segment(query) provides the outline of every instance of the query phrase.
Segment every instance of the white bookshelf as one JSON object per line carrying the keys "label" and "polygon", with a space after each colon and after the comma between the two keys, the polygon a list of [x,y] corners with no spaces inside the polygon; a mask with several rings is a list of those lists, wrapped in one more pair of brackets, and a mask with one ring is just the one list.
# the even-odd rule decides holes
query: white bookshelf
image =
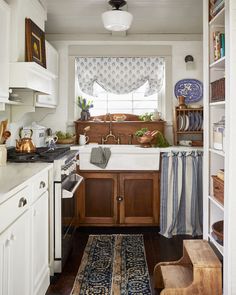
{"label": "white bookshelf", "polygon": [[[204,218],[203,222],[204,226],[204,239],[208,240],[222,258],[223,262],[223,293],[229,295],[236,294],[236,200],[235,192],[236,190],[236,103],[235,95],[236,79],[236,0],[225,0],[225,8],[222,10],[209,22],[209,0],[203,1],[204,9],[204,30],[203,34],[204,50],[204,177],[204,187],[203,191],[204,195],[203,214]],[[219,121],[224,114],[225,118],[225,147],[224,151],[213,149],[213,123]],[[220,168],[225,168],[224,185],[224,206],[214,197],[211,175],[215,175]],[[210,102],[211,89],[211,82],[215,81],[225,76],[225,101],[219,102]],[[225,32],[225,56],[215,61],[214,60],[213,37],[212,35],[214,31]],[[224,221],[224,246],[220,245],[213,237],[211,227],[213,223],[223,219]]]}
{"label": "white bookshelf", "polygon": [[210,68],[221,69],[225,69],[225,57],[221,57],[221,58],[211,63],[210,63],[209,67],[210,65]]}

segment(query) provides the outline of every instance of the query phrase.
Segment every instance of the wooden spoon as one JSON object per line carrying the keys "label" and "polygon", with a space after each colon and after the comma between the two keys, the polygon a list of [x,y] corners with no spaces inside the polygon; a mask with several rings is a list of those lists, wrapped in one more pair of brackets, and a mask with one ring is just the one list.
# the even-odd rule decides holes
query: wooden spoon
{"label": "wooden spoon", "polygon": [[11,136],[11,132],[7,130],[3,132],[1,140],[1,143],[5,144],[7,139]]}

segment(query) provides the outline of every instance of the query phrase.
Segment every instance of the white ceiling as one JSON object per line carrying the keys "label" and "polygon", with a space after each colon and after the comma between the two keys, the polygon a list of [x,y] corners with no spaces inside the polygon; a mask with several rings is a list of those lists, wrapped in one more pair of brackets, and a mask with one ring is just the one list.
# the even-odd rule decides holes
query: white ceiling
{"label": "white ceiling", "polygon": [[[202,0],[128,0],[126,9],[134,15],[133,23],[128,33],[131,34],[202,34]],[[47,0],[48,16],[48,20],[46,24],[46,33],[65,34],[96,34],[111,33],[103,28],[101,14],[112,7],[108,4],[108,0]]]}

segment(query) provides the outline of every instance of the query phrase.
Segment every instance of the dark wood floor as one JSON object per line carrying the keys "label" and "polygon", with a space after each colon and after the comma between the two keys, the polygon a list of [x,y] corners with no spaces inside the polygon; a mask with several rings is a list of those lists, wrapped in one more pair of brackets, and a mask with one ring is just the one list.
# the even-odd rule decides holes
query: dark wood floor
{"label": "dark wood floor", "polygon": [[[190,239],[193,237],[187,236],[177,236],[170,239],[165,238],[158,234],[158,229],[151,227],[147,227],[143,228],[79,228],[76,233],[76,236],[74,245],[73,250],[67,262],[63,271],[60,275],[54,277],[46,295],[69,295],[71,291],[80,263],[83,253],[85,247],[88,239],[89,234],[111,234],[115,233],[133,234],[137,234],[141,233],[144,237],[145,247],[147,262],[152,284],[152,277],[153,271],[155,264],[161,261],[168,261],[175,260],[179,259],[182,255],[182,247],[184,239]],[[153,294],[159,294],[158,291],[153,289]]]}

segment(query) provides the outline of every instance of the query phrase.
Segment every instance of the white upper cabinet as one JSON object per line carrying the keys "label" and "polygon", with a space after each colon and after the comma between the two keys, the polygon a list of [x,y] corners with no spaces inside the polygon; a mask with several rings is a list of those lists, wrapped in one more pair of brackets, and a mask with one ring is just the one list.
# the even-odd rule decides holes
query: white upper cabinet
{"label": "white upper cabinet", "polygon": [[6,102],[8,101],[9,93],[8,89],[9,87],[9,52],[10,48],[9,44],[10,26],[10,9],[6,2],[2,0],[0,0],[0,38],[1,42],[0,51],[0,102]]}
{"label": "white upper cabinet", "polygon": [[51,80],[51,94],[49,95],[38,95],[36,99],[36,106],[47,107],[56,107],[58,99],[58,81],[59,61],[59,56],[57,51],[50,43],[46,41],[45,48],[46,46],[46,60],[47,70],[51,73],[53,78]]}
{"label": "white upper cabinet", "polygon": [[11,21],[10,44],[10,62],[25,62],[25,18],[30,18],[40,29],[45,30],[45,22],[47,18],[47,13],[43,6],[39,2],[38,0],[5,0],[10,5],[11,11]]}

